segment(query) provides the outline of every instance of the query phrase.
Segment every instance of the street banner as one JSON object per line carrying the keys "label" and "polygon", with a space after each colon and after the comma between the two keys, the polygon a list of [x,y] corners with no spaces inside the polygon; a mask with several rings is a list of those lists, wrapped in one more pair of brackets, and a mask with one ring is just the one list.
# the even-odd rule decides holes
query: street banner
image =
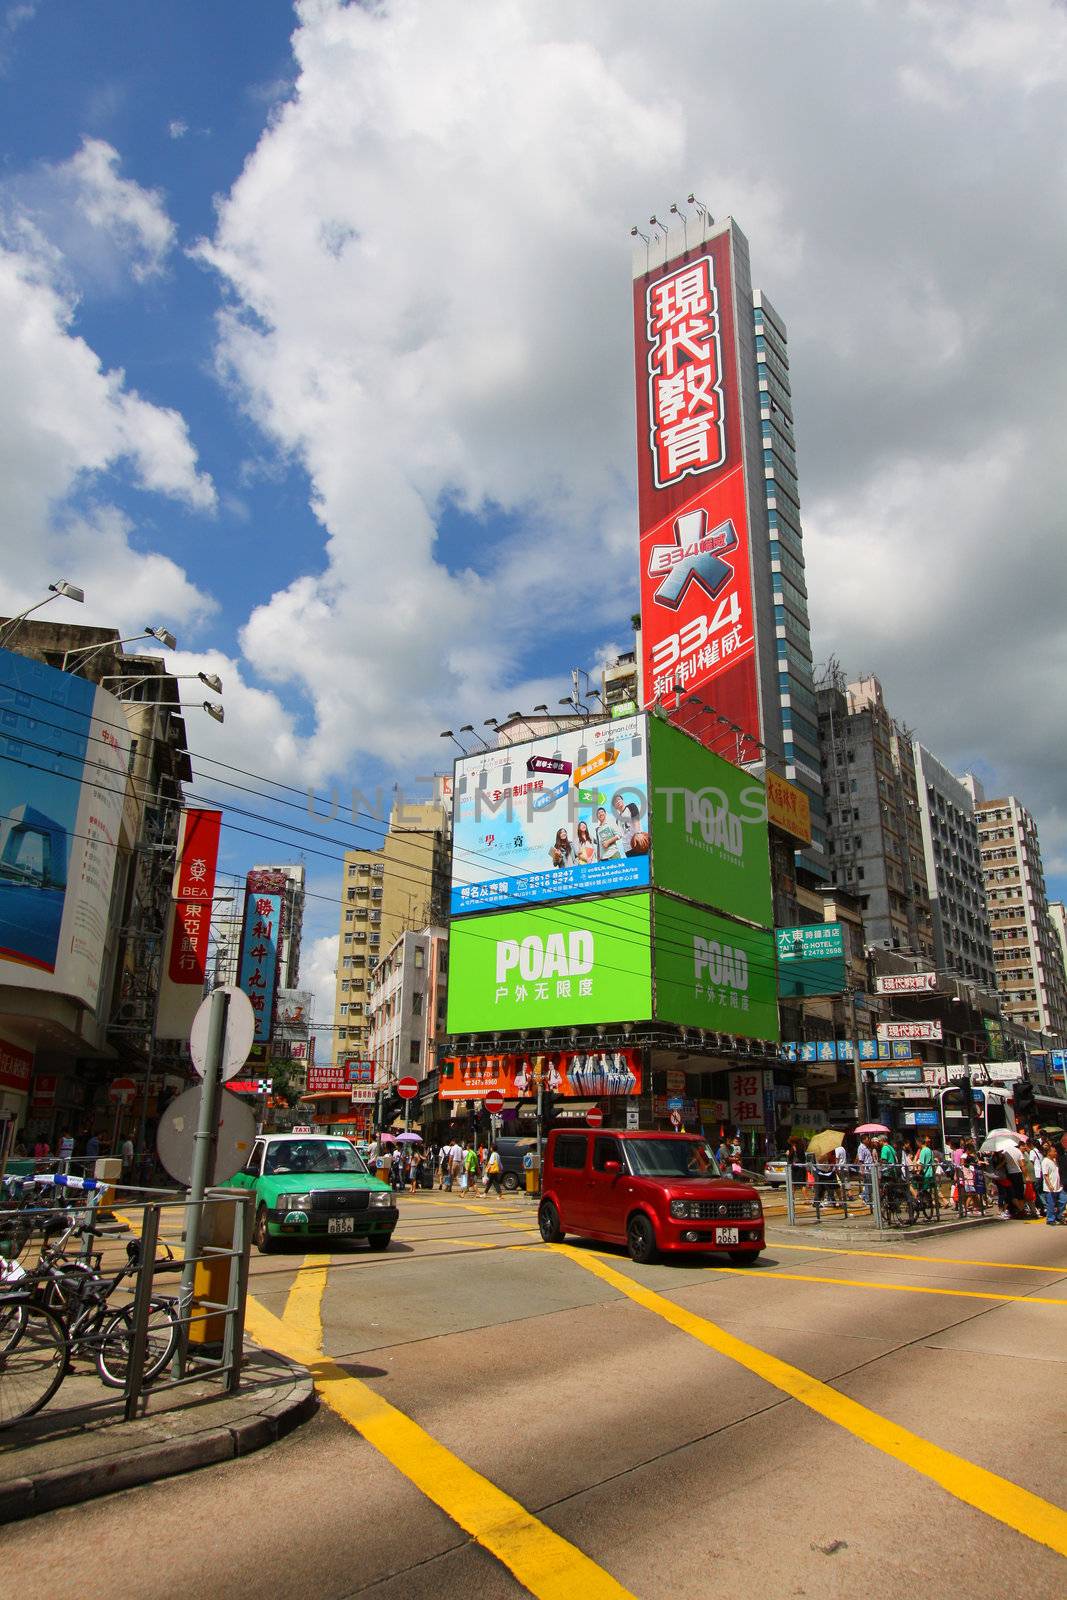
{"label": "street banner", "polygon": [[730,753],[737,761],[758,759],[761,729],[756,669],[751,543],[745,479],[736,319],[750,314],[748,307],[735,308],[731,230],[725,230],[693,251],[653,271],[637,274],[634,284],[643,677],[646,699],[676,706],[678,697],[696,694],[716,707],[696,730],[704,743],[723,738],[721,715],[740,728],[739,747]]}
{"label": "street banner", "polygon": [[649,719],[653,876],[654,887],[667,890],[766,928],[772,921],[772,911],[766,792],[762,782],[656,717]]}
{"label": "street banner", "polygon": [[556,906],[541,906],[484,917],[456,919],[450,931],[447,1032],[456,1034],[651,1018],[650,904],[648,894],[629,894]]}
{"label": "street banner", "polygon": [[763,1085],[762,1071],[754,1069],[745,1069],[729,1073],[730,1124],[740,1129],[762,1128],[764,1124]]}
{"label": "street banner", "polygon": [[375,1065],[373,1061],[356,1058],[347,1058],[338,1065],[310,1065],[307,1070],[307,1092],[335,1092],[345,1095],[353,1085],[369,1086],[375,1083]]}
{"label": "street banner", "polygon": [[0,1040],[0,1088],[28,1094],[34,1063],[34,1054],[19,1046]]}
{"label": "street banner", "polygon": [[68,996],[93,1009],[97,1006],[104,953],[109,947],[108,920],[127,786],[130,739],[122,703],[108,692],[70,672],[65,673],[30,658],[0,648],[0,983]]}
{"label": "street banner", "polygon": [[573,728],[529,742],[486,751],[456,761],[453,803],[453,843],[450,899],[452,916],[551,900],[648,887],[650,851],[646,718],[634,717]]}
{"label": "street banner", "polygon": [[159,1039],[187,1040],[204,990],[208,970],[210,934],[222,813],[217,810],[185,809],[180,815],[171,905],[168,913],[165,966],[161,977],[155,1032]]}
{"label": "street banner", "polygon": [[176,849],[176,861],[171,897],[178,901],[199,901],[211,904],[214,892],[222,815],[222,811],[197,808],[185,808],[181,811]]}
{"label": "street banner", "polygon": [[591,1052],[560,1052],[530,1055],[511,1053],[446,1057],[442,1063],[439,1091],[441,1100],[479,1100],[492,1091],[502,1094],[507,1099],[535,1099],[539,1082],[543,1091],[565,1098],[601,1098],[607,1096],[634,1096],[642,1094],[643,1081],[641,1053],[638,1049]]}
{"label": "street banner", "polygon": [[774,1042],[779,1041],[779,1030],[773,933],[727,919],[715,912],[658,893],[654,897],[654,963],[657,1018],[711,1031]]}
{"label": "street banner", "polygon": [[313,997],[311,991],[279,988],[277,992],[273,1037],[274,1043],[291,1043],[308,1038]]}

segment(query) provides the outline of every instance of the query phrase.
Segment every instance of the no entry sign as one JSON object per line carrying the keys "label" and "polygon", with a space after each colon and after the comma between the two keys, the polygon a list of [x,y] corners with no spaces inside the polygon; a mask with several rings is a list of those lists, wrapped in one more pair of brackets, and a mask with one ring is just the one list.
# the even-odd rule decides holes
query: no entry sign
{"label": "no entry sign", "polygon": [[120,1077],[112,1081],[109,1087],[108,1096],[112,1103],[124,1106],[131,1103],[137,1091],[137,1086],[133,1079],[126,1077]]}
{"label": "no entry sign", "polygon": [[502,1111],[504,1104],[504,1095],[498,1090],[490,1090],[484,1097],[483,1103],[486,1111],[493,1115],[498,1114]]}
{"label": "no entry sign", "polygon": [[601,1126],[603,1121],[603,1111],[598,1107],[594,1107],[587,1112],[586,1117],[587,1125],[595,1128]]}
{"label": "no entry sign", "polygon": [[396,1087],[399,1097],[404,1100],[410,1100],[416,1097],[419,1089],[418,1082],[415,1078],[408,1076],[398,1080]]}

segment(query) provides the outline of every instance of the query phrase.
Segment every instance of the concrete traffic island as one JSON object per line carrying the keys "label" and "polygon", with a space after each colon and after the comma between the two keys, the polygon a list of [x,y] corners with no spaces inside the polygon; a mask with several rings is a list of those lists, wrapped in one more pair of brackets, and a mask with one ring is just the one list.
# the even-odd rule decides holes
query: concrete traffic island
{"label": "concrete traffic island", "polygon": [[72,1372],[65,1380],[52,1402],[40,1413],[0,1434],[0,1523],[10,1522],[248,1454],[281,1439],[313,1415],[318,1406],[309,1370],[273,1352],[246,1346],[241,1388],[235,1395],[220,1395],[218,1382],[195,1382],[148,1397],[147,1414],[131,1423],[124,1422],[122,1393],[104,1388],[94,1374]]}

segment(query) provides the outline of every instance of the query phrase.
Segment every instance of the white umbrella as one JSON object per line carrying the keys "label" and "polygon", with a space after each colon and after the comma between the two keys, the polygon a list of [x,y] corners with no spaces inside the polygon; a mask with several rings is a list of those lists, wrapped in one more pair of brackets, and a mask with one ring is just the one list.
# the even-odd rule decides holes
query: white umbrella
{"label": "white umbrella", "polygon": [[1013,1130],[999,1129],[989,1134],[980,1147],[979,1154],[986,1154],[994,1153],[1003,1149],[1016,1147],[1024,1141],[1025,1136],[1019,1134]]}

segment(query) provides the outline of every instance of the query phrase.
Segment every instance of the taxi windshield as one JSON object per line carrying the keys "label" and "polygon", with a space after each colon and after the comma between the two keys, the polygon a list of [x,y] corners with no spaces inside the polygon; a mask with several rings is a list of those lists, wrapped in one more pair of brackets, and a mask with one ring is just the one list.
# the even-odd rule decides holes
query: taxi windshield
{"label": "taxi windshield", "polygon": [[277,1140],[268,1145],[264,1168],[265,1174],[328,1174],[332,1173],[365,1174],[368,1170],[364,1162],[347,1140],[318,1139],[305,1141],[297,1140]]}
{"label": "taxi windshield", "polygon": [[712,1147],[702,1139],[685,1140],[676,1138],[627,1140],[627,1151],[632,1169],[636,1175],[661,1178],[712,1179],[721,1176]]}

